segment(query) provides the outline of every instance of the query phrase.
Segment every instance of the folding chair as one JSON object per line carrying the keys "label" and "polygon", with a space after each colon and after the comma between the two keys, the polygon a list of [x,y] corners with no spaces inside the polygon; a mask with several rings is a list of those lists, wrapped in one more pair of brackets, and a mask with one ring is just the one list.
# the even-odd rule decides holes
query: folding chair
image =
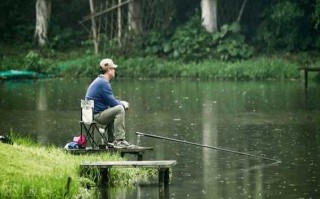
{"label": "folding chair", "polygon": [[[98,148],[100,144],[101,145],[106,146],[108,140],[107,139],[105,135],[105,129],[95,121],[94,120],[93,115],[94,101],[92,100],[81,100],[81,119],[80,123],[81,133],[82,136],[84,132],[85,133],[86,137],[92,148]],[[95,133],[96,131],[98,136],[99,140],[100,141],[95,140]]]}

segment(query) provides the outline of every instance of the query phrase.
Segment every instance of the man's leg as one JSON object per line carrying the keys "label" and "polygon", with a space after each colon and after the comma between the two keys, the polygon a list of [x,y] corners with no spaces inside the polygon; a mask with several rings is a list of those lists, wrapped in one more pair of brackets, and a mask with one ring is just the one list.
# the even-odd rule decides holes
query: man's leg
{"label": "man's leg", "polygon": [[125,139],[125,111],[123,106],[121,105],[117,105],[119,106],[112,107],[105,110],[99,114],[97,115],[95,115],[95,120],[99,123],[103,125],[109,125],[113,123],[114,129],[114,136],[115,140]]}
{"label": "man's leg", "polygon": [[106,129],[107,127],[108,142],[111,143],[114,141],[114,123],[112,122],[111,124],[107,125],[107,126]]}

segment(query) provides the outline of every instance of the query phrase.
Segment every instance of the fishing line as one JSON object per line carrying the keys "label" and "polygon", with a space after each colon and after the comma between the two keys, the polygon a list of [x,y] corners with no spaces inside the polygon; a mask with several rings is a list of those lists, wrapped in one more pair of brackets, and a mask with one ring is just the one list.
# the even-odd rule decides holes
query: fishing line
{"label": "fishing line", "polygon": [[258,155],[251,154],[237,151],[232,150],[223,148],[210,146],[208,145],[204,145],[197,143],[177,139],[173,138],[165,137],[152,134],[137,132],[136,131],[137,136],[142,136],[154,138],[171,141],[181,143],[192,145],[200,147],[212,149],[222,151],[236,154],[241,155],[247,156],[260,159],[266,160],[274,162],[273,164],[278,164],[282,162],[279,160]]}

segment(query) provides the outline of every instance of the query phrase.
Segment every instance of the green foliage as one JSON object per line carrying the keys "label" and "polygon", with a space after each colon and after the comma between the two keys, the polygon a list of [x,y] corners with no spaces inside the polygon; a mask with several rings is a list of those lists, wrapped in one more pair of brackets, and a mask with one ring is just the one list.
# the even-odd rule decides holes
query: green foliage
{"label": "green foliage", "polygon": [[161,57],[164,54],[169,52],[170,50],[170,44],[171,43],[167,42],[167,39],[163,33],[159,31],[151,31],[146,35],[146,39],[144,43],[145,49],[145,54],[148,55],[156,55]]}
{"label": "green foliage", "polygon": [[[276,56],[256,56],[252,58],[244,60],[236,60],[232,62],[227,62],[223,60],[214,58],[202,60],[197,62],[193,61],[185,62],[183,60],[162,58],[155,56],[135,57],[121,56],[109,56],[120,66],[117,70],[116,77],[121,78],[189,78],[212,79],[284,79],[282,78],[295,79],[300,78],[299,71],[296,69],[302,65],[316,65],[319,61],[319,53],[315,51],[312,53],[287,53]],[[62,52],[57,51],[44,53],[43,51],[40,59],[46,59],[47,64],[43,71],[50,76],[67,77],[77,78],[78,77],[96,77],[99,71],[99,61],[106,56],[105,54],[97,56],[92,55],[91,50],[85,49],[77,49],[76,51]],[[24,57],[19,54],[10,54],[10,56],[6,56],[0,62],[2,70],[15,69],[22,69]],[[6,51],[13,52],[11,49]]]}
{"label": "green foliage", "polygon": [[41,54],[35,51],[32,50],[27,53],[23,60],[23,64],[25,69],[42,73],[44,73],[46,70],[45,66],[46,67],[48,63],[48,61],[41,56]]}
{"label": "green foliage", "polygon": [[316,33],[315,32],[314,38],[315,42],[314,40],[314,47],[319,50],[320,48],[320,39],[319,35],[320,31],[320,0],[316,0],[316,4],[314,10],[314,11],[311,16],[312,21],[313,23],[313,27]]}
{"label": "green foliage", "polygon": [[100,59],[95,56],[91,55],[85,55],[79,58],[68,60],[64,60],[57,64],[57,67],[55,72],[54,73],[61,76],[73,77],[77,77],[94,76],[98,74],[99,68],[98,69],[99,61]]}
{"label": "green foliage", "polygon": [[[273,6],[267,8],[263,14],[264,21],[259,25],[257,36],[257,40],[262,47],[268,49],[266,50],[271,50],[275,49],[279,50],[283,49],[287,51],[305,50],[311,43],[312,40],[307,32],[308,27],[304,20],[305,11],[296,3],[286,0],[284,1],[280,1]],[[302,33],[306,32],[306,34]]]}
{"label": "green foliage", "polygon": [[214,38],[218,38],[219,41],[217,47],[217,55],[218,53],[220,59],[223,60],[236,60],[247,59],[253,56],[253,48],[246,44],[244,36],[240,34],[240,26],[238,23],[234,23],[230,25],[224,25],[221,27],[221,31],[219,32],[214,33],[213,39]]}
{"label": "green foliage", "polygon": [[[200,6],[199,0],[178,0],[173,2],[169,0],[151,2],[154,6],[153,12],[143,9],[142,13],[148,12],[147,16],[141,17],[144,23],[143,37],[144,41],[130,34],[124,34],[122,39],[130,41],[124,42],[120,49],[113,38],[104,38],[100,35],[102,45],[99,52],[115,55],[141,55],[144,49],[147,55],[156,55],[160,57],[176,58],[189,61],[196,61],[211,58],[229,60],[247,58],[253,52],[245,46],[242,38],[230,38],[226,38],[213,45],[211,38],[202,30],[200,18],[191,17],[196,13]],[[301,1],[283,0],[263,0],[247,2],[241,21],[242,31],[234,34],[239,36],[243,34],[247,42],[256,37],[255,44],[261,48],[271,51],[295,51],[320,49],[319,25],[320,21],[320,0],[305,0]],[[62,50],[74,48],[78,48],[81,43],[92,44],[86,41],[90,36],[90,22],[79,25],[78,21],[88,14],[89,10],[87,0],[70,1],[62,0],[54,0],[52,4],[52,9],[48,34],[49,47],[56,50]],[[1,44],[32,45],[35,23],[35,1],[20,1],[2,0],[0,4],[1,17],[0,30]],[[218,24],[230,23],[238,15],[241,2],[237,0],[230,0],[219,3],[218,8]],[[148,16],[155,16],[156,26],[151,25]],[[163,27],[149,34],[150,27]],[[177,31],[169,37],[167,32],[173,29]],[[260,17],[262,8],[266,9]],[[167,8],[166,12],[161,11]],[[180,36],[187,36],[181,39]]]}
{"label": "green foliage", "polygon": [[65,187],[68,176],[72,177],[72,184],[69,193],[65,198],[73,198],[69,196],[75,195],[80,184],[78,183],[75,162],[72,162],[62,151],[36,146],[13,145],[1,144],[0,142],[0,152],[2,159],[2,163],[0,166],[1,171],[0,178],[1,176],[0,189],[0,198],[63,198],[64,194],[66,191]]}
{"label": "green foliage", "polygon": [[29,51],[26,51],[22,48],[19,45],[19,47],[4,45],[0,47],[0,56],[1,54],[0,61],[0,70],[7,70],[14,69],[19,70],[17,69],[22,69],[24,70],[23,64],[23,60],[25,56],[25,54]]}
{"label": "green foliage", "polygon": [[79,40],[79,33],[76,32],[76,33],[71,29],[70,28],[66,28],[61,30],[60,28],[56,28],[56,30],[52,32],[54,32],[55,33],[49,41],[49,44],[50,48],[55,49],[59,49],[63,50],[73,48],[78,46],[82,43]]}
{"label": "green foliage", "polygon": [[320,22],[320,0],[316,0],[315,10],[313,14],[312,15],[312,19],[314,23],[314,28],[317,30],[319,30],[320,26],[319,28]]}
{"label": "green foliage", "polygon": [[245,80],[279,79],[297,79],[300,77],[300,73],[297,69],[300,65],[278,57],[262,57],[245,60],[240,60],[232,62],[226,62],[222,60],[213,59],[200,62],[192,62],[184,63],[180,61],[165,61],[165,60],[153,57],[148,57],[144,58],[118,59],[117,63],[122,66],[117,69],[117,76],[120,77],[143,78],[157,77],[158,78],[164,77],[177,78],[196,78],[213,80],[218,79]]}
{"label": "green foliage", "polygon": [[146,43],[146,53],[163,57],[164,55],[173,59],[177,59],[189,62],[192,61],[202,61],[200,60],[215,58],[228,61],[246,59],[252,56],[254,50],[246,44],[244,37],[240,33],[240,26],[236,23],[222,26],[221,30],[211,33],[205,31],[201,24],[201,18],[196,14],[184,25],[177,28],[177,29],[169,40],[160,32],[154,32],[150,34]]}
{"label": "green foliage", "polygon": [[13,142],[14,143],[19,145],[30,146],[39,146],[39,145],[36,140],[36,137],[28,136],[22,134],[22,133],[14,131],[11,129],[8,134],[8,138],[9,136],[10,138]]}
{"label": "green foliage", "polygon": [[194,15],[185,25],[178,27],[171,39],[170,44],[168,47],[167,51],[170,57],[175,58],[181,59],[187,61],[197,61],[201,60],[205,58],[209,58],[213,56],[212,49],[212,44],[210,34],[205,31],[201,25],[201,20],[198,15]]}
{"label": "green foliage", "polygon": [[1,40],[0,43],[6,43],[22,45],[22,43],[31,43],[34,31],[35,24],[35,20],[34,15],[35,1],[21,1],[1,0],[0,5],[0,11],[1,9],[0,16],[1,20],[0,25],[0,36]]}
{"label": "green foliage", "polygon": [[[60,149],[55,147],[45,147],[38,144],[30,144],[30,139],[26,137],[26,141],[22,141],[23,136],[14,132],[10,132],[14,143],[13,145],[0,143],[0,154],[2,163],[0,165],[0,198],[11,198],[15,199],[22,198],[36,198],[40,199],[53,198],[93,198],[88,187],[96,186],[95,179],[98,175],[97,170],[91,172],[89,176],[80,176],[81,172],[79,165],[84,162],[93,161],[108,161],[123,160],[117,155],[111,155],[107,153],[96,155],[81,155],[77,156],[67,153]],[[150,175],[147,171],[140,169],[114,169],[111,176],[117,179],[111,182],[114,186],[124,185],[131,185],[136,181]],[[68,185],[68,180],[70,184]]]}

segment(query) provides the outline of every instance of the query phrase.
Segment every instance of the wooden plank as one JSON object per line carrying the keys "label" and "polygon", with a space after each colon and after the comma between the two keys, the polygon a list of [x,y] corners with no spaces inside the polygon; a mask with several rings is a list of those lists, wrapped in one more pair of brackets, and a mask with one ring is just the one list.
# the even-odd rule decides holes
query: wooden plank
{"label": "wooden plank", "polygon": [[313,72],[313,71],[317,72],[318,71],[319,73],[320,69],[320,68],[313,67],[311,68],[300,68],[300,70],[310,71]]}
{"label": "wooden plank", "polygon": [[319,72],[320,70],[320,68],[309,68],[305,70],[308,70],[306,71],[315,72]]}
{"label": "wooden plank", "polygon": [[74,155],[84,154],[101,153],[120,153],[120,156],[123,157],[127,154],[136,155],[138,160],[140,161],[143,160],[143,155],[146,151],[153,150],[153,147],[145,147],[137,146],[139,147],[127,148],[119,149],[115,148],[97,149],[88,148],[86,149],[69,149],[65,151],[68,153],[70,153]]}
{"label": "wooden plank", "polygon": [[84,149],[68,149],[67,152],[69,152],[73,154],[93,153],[104,152],[113,152],[130,153],[135,153],[144,152],[149,150],[153,150],[153,147],[146,147],[136,146],[138,147],[126,148],[115,148],[97,149],[88,148]]}
{"label": "wooden plank", "polygon": [[320,69],[320,67],[314,66],[302,66],[297,69],[299,70],[310,70],[308,69],[319,71]]}
{"label": "wooden plank", "polygon": [[80,165],[80,166],[85,167],[95,167],[102,168],[121,167],[127,167],[125,168],[132,167],[138,167],[157,168],[169,168],[174,165],[176,164],[176,160],[163,160],[161,161],[111,161],[91,162],[85,162]]}

